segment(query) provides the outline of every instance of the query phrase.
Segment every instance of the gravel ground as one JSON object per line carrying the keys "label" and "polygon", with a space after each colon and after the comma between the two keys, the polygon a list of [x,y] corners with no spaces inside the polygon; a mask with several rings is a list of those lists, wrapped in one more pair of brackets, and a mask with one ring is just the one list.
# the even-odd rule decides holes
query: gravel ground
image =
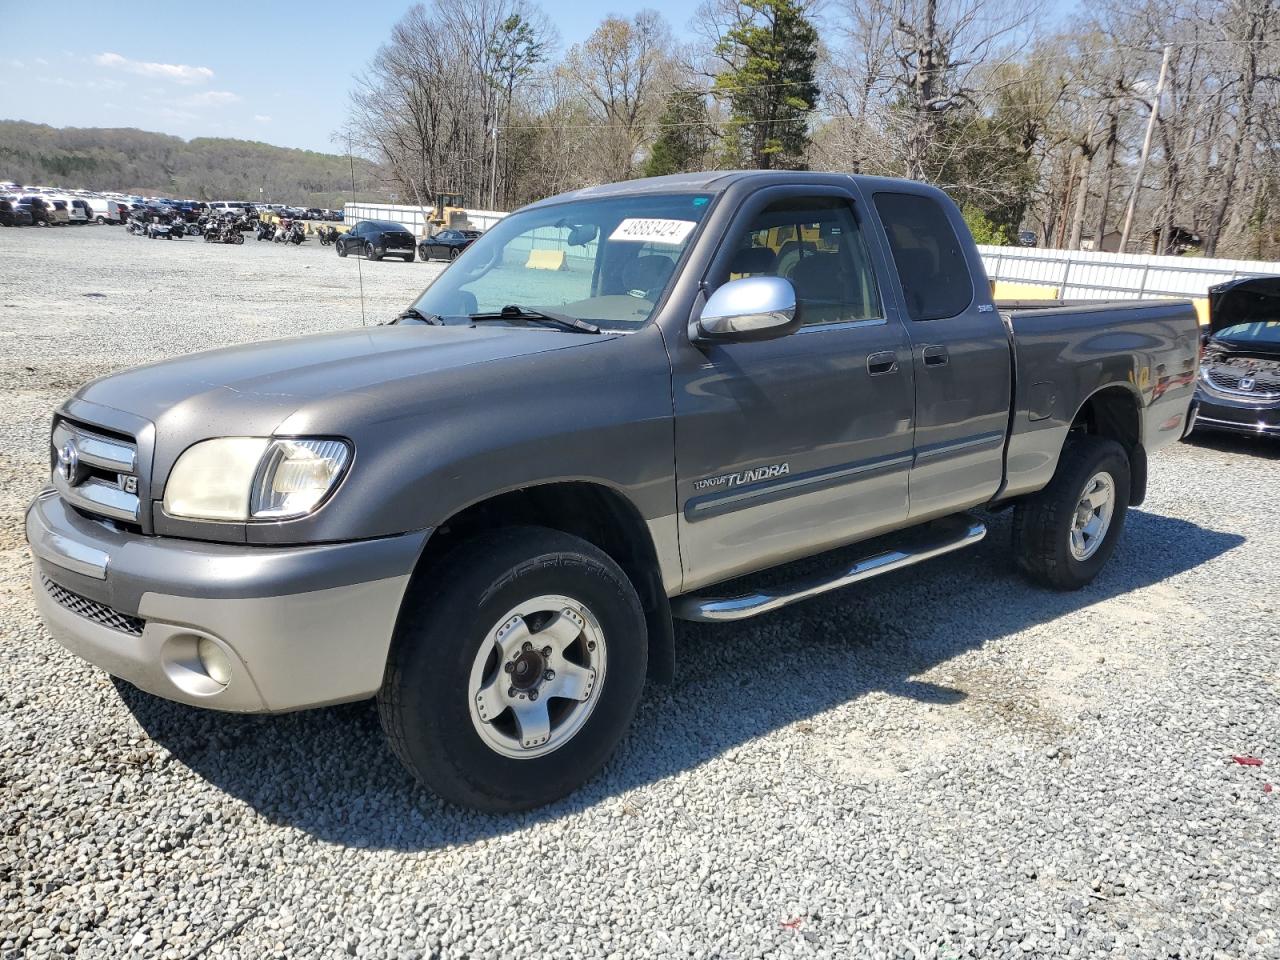
{"label": "gravel ground", "polygon": [[[735,627],[678,627],[678,682],[649,691],[632,733],[603,775],[569,800],[529,815],[492,818],[444,807],[413,785],[384,747],[369,704],[264,719],[218,715],[117,691],[107,676],[63,652],[40,627],[29,593],[21,511],[44,477],[49,412],[81,382],[119,367],[214,345],[359,323],[356,262],[318,247],[143,242],[111,227],[0,230],[0,362],[6,394],[0,425],[0,957],[168,957],[939,957],[1280,957],[1280,787],[1268,790],[1280,761],[1279,445],[1209,437],[1154,459],[1149,502],[1134,513],[1113,562],[1089,590],[1066,596],[1031,588],[1010,571],[1006,517],[978,548]],[[393,316],[439,267],[389,262],[363,265],[369,320]],[[1263,767],[1237,765],[1232,755],[1262,757]]]}

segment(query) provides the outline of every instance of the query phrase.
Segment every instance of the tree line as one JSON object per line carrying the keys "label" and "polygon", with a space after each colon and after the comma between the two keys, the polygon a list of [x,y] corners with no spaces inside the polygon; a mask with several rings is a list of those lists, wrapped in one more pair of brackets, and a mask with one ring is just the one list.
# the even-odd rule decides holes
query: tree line
{"label": "tree line", "polygon": [[[1274,0],[1096,0],[1065,21],[1052,18],[1046,0],[825,0],[706,0],[678,31],[655,11],[605,16],[586,39],[563,50],[553,25],[534,0],[434,0],[410,8],[355,83],[347,127],[334,138],[374,161],[385,190],[426,206],[439,192],[462,193],[468,206],[508,208],[563,190],[637,176],[725,168],[836,170],[929,180],[952,194],[980,242],[1013,242],[1021,230],[1033,230],[1045,246],[1114,248],[1129,219],[1129,249],[1269,258],[1280,252],[1280,167],[1274,146],[1280,118],[1280,40]],[[1149,128],[1150,146],[1140,181],[1136,175]]]}
{"label": "tree line", "polygon": [[[258,142],[231,139],[197,138],[191,140],[128,128],[57,128],[25,121],[0,121],[0,176],[20,183],[202,200],[243,199],[340,209],[352,196],[352,164],[347,156],[285,148]],[[357,184],[372,186],[371,166],[363,159],[355,161]],[[362,194],[360,199],[378,199],[380,194]]]}

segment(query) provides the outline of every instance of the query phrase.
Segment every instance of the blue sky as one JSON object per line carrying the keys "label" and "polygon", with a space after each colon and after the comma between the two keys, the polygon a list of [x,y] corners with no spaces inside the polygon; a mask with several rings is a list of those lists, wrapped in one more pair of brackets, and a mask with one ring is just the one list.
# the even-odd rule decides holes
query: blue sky
{"label": "blue sky", "polygon": [[[335,152],[330,136],[344,120],[351,77],[371,58],[409,4],[362,0],[289,2],[224,0],[211,2],[92,2],[65,0],[52,4],[0,0],[0,22],[10,42],[0,54],[0,117],[62,126],[135,127],[183,136],[221,136],[260,140],[280,145]],[[556,25],[566,46],[584,38],[608,11],[628,15],[644,7],[662,11],[680,34],[695,4],[690,0],[624,0],[605,6],[587,6],[580,0],[542,0],[541,6]]]}

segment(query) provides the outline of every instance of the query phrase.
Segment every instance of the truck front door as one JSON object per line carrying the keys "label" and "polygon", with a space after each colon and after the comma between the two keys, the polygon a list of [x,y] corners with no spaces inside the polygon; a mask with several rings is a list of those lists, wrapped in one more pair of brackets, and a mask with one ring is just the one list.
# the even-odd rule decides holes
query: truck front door
{"label": "truck front door", "polygon": [[853,194],[838,187],[770,187],[748,197],[703,279],[707,294],[729,279],[767,275],[786,277],[795,287],[803,326],[792,335],[764,342],[696,344],[683,335],[673,351],[678,527],[686,590],[848,542],[901,524],[906,519],[913,432],[913,374],[910,342],[901,320],[886,315],[876,277],[884,274],[881,246],[865,243]]}

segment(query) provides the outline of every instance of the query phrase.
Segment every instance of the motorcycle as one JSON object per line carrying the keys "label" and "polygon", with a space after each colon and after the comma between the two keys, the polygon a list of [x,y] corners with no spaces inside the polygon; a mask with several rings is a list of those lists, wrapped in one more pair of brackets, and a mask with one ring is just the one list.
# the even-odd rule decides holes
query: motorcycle
{"label": "motorcycle", "polygon": [[318,233],[321,245],[327,246],[335,242],[340,232],[334,226],[323,226],[318,228]]}
{"label": "motorcycle", "polygon": [[260,221],[257,229],[256,238],[259,241],[272,241],[276,233],[276,228],[275,224],[264,221]]}
{"label": "motorcycle", "polygon": [[299,221],[295,220],[290,229],[285,241],[298,246],[306,240],[306,235],[304,225]]}
{"label": "motorcycle", "polygon": [[224,220],[211,224],[205,231],[204,236],[205,242],[214,242],[228,244],[243,244],[245,238],[234,220]]}

